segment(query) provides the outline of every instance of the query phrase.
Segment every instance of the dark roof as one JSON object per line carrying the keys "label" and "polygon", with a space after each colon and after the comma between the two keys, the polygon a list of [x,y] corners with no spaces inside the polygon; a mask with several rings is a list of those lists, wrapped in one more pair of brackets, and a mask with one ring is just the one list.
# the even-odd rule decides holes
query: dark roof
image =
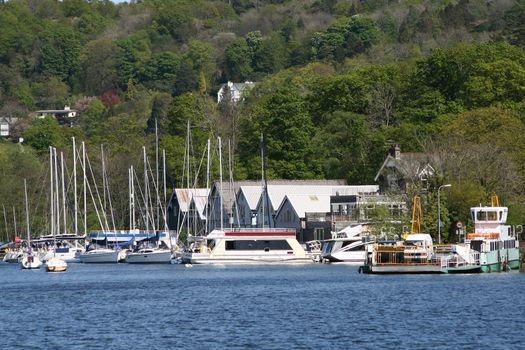
{"label": "dark roof", "polygon": [[400,153],[397,159],[389,154],[386,158],[380,169],[378,171],[374,180],[377,181],[379,177],[386,168],[396,168],[402,175],[411,177],[418,175],[425,167],[431,163],[430,155],[420,152],[408,152],[406,153]]}

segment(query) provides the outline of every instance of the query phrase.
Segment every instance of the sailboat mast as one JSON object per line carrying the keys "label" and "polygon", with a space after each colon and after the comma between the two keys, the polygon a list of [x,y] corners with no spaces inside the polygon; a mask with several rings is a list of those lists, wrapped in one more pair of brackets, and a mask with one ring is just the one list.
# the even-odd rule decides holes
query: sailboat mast
{"label": "sailboat mast", "polygon": [[[102,174],[103,190],[103,208],[104,216],[106,217],[107,208],[106,191],[106,173],[105,164],[104,149],[103,144],[100,145],[101,155]],[[106,225],[107,227],[107,222]]]}
{"label": "sailboat mast", "polygon": [[148,182],[147,163],[146,150],[145,146],[143,146],[144,170],[144,186],[145,190],[144,191],[145,193],[144,198],[145,196],[144,202],[145,200],[145,213],[146,211],[145,219],[145,223],[146,231],[149,231],[149,189]]}
{"label": "sailboat mast", "polygon": [[[210,145],[211,143],[209,138],[207,141],[207,166],[206,185],[206,189],[209,189],[210,171]],[[208,233],[209,229],[209,225],[208,227],[209,222],[208,218],[209,210],[209,204],[208,202],[206,206],[208,209],[206,210],[205,223],[206,227],[205,228],[205,233]]]}
{"label": "sailboat mast", "polygon": [[15,237],[16,239],[17,231],[16,216],[15,206],[13,206],[13,213],[14,227]]}
{"label": "sailboat mast", "polygon": [[31,243],[30,245],[31,239],[30,235],[29,216],[28,204],[27,185],[25,177],[24,179],[24,184],[25,202],[26,219],[27,235],[28,239],[29,251],[31,248]]}
{"label": "sailboat mast", "polygon": [[76,161],[77,157],[76,148],[75,137],[72,137],[73,157],[73,171],[74,193],[74,231],[75,235],[78,235],[78,210],[77,191],[77,170]]}
{"label": "sailboat mast", "polygon": [[261,214],[262,222],[261,220],[263,230],[265,226],[265,213],[266,189],[264,179],[265,178],[264,173],[264,156],[265,158],[264,149],[263,135],[261,132],[261,176],[262,182],[261,180],[262,190],[262,194],[261,198],[262,204],[261,202],[262,212],[262,216]]}
{"label": "sailboat mast", "polygon": [[5,241],[8,242],[9,240],[9,235],[8,224],[7,220],[6,213],[5,205],[2,205],[3,209],[4,220],[5,226],[6,235],[5,238],[6,238]]}
{"label": "sailboat mast", "polygon": [[54,161],[55,183],[55,197],[56,203],[55,201],[56,209],[55,211],[56,215],[56,233],[57,235],[60,231],[60,203],[59,199],[60,195],[59,189],[58,168],[58,159],[57,152],[56,148],[53,148],[54,157]]}
{"label": "sailboat mast", "polygon": [[64,165],[64,158],[62,150],[61,152],[61,172],[62,182],[61,180],[62,188],[62,198],[63,214],[64,234],[67,234],[67,225],[66,204],[66,199],[65,186]]}
{"label": "sailboat mast", "polygon": [[84,211],[84,235],[87,236],[87,187],[86,166],[86,158],[85,143],[83,140],[82,145],[82,153],[83,183],[83,189],[84,199],[83,197],[84,203],[83,202]]}
{"label": "sailboat mast", "polygon": [[131,169],[131,195],[130,193],[131,199],[131,225],[130,229],[135,230],[135,182],[133,178],[135,174],[135,170],[132,164]]}
{"label": "sailboat mast", "polygon": [[160,201],[159,188],[159,147],[158,126],[157,119],[155,119],[155,143],[156,151],[155,149],[156,155],[156,193],[157,197],[156,206],[156,225],[157,229],[160,229],[160,206],[158,205]]}
{"label": "sailboat mast", "polygon": [[54,237],[55,231],[55,221],[54,206],[55,208],[54,201],[54,192],[53,190],[54,186],[53,163],[53,147],[51,146],[49,147],[50,155],[50,202],[50,213],[51,233]]}
{"label": "sailboat mast", "polygon": [[188,205],[186,209],[186,231],[189,235],[190,229],[190,202],[191,204],[190,195],[190,140],[190,121],[188,120],[186,124],[186,164],[187,162],[186,171],[186,189],[188,192]]}
{"label": "sailboat mast", "polygon": [[[164,211],[164,224],[166,232],[168,230],[167,217],[167,207],[168,205],[167,200],[167,196],[166,175],[166,156],[164,148],[162,151],[163,172],[163,178],[164,204],[165,208]],[[170,237],[170,245],[171,243],[171,235]]]}
{"label": "sailboat mast", "polygon": [[220,178],[220,223],[221,231],[225,230],[224,229],[223,220],[223,185],[222,162],[222,150],[221,139],[222,138],[218,137],[219,158],[219,162],[220,168],[219,166]]}

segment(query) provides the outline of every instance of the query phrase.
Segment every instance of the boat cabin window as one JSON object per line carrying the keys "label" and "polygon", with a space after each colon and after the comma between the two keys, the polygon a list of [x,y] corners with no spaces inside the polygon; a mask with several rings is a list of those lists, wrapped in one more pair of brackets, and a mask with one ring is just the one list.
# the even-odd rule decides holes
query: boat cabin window
{"label": "boat cabin window", "polygon": [[[494,211],[478,211],[476,217],[477,221],[497,221],[498,219],[498,212]],[[502,214],[502,212],[499,212],[500,216],[500,220],[501,220]]]}
{"label": "boat cabin window", "polygon": [[478,252],[481,252],[481,247],[482,241],[471,241],[470,243],[470,247],[473,251],[474,250]]}
{"label": "boat cabin window", "polygon": [[267,251],[276,250],[292,250],[292,249],[286,240],[233,240],[231,241],[226,241],[226,250],[263,250]]}
{"label": "boat cabin window", "polygon": [[209,249],[213,249],[215,245],[215,240],[211,239],[210,239],[206,241],[206,244]]}

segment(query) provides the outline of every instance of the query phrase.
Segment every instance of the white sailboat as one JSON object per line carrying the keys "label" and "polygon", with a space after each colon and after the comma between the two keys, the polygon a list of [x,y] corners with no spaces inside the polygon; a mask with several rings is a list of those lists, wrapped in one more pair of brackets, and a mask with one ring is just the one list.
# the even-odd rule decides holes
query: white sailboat
{"label": "white sailboat", "polygon": [[[51,209],[52,220],[51,220],[53,239],[53,243],[52,256],[47,259],[45,266],[47,272],[65,272],[67,269],[67,262],[57,257],[56,253],[58,249],[56,239],[56,231],[58,231],[59,225],[59,204],[58,177],[57,157],[56,148],[50,147],[50,171],[51,175],[50,179],[51,187]],[[66,229],[65,191],[64,176],[64,164],[63,153],[61,153],[61,165],[62,185],[64,225],[64,231]],[[54,208],[56,208],[56,228],[55,225],[55,215]],[[55,191],[53,191],[53,185],[55,185]],[[54,170],[54,177],[53,174],[53,168]],[[56,204],[55,201],[55,196],[56,198]]]}
{"label": "white sailboat", "polygon": [[31,241],[29,225],[28,201],[27,196],[27,188],[26,179],[24,179],[25,206],[26,210],[26,214],[27,236],[27,243],[28,245],[27,250],[21,258],[20,261],[20,265],[22,269],[37,269],[41,267],[42,263],[38,256],[38,255],[32,253],[31,246]]}
{"label": "white sailboat", "polygon": [[[150,182],[148,178],[148,164],[146,152],[146,148],[143,146],[144,168],[144,200],[146,212],[145,219],[146,232],[150,230],[150,222],[157,237],[151,241],[145,240],[138,245],[136,249],[128,253],[126,257],[126,262],[131,264],[162,263],[171,263],[172,259],[171,240],[171,233],[167,229],[166,206],[165,208],[166,196],[166,190],[164,189],[164,207],[160,200],[159,187],[158,160],[158,145],[156,149],[157,158],[156,163],[156,181],[153,179],[154,188],[156,195],[158,208],[157,213],[157,223],[154,219],[156,214],[150,212],[149,204],[150,192]],[[161,239],[162,232],[157,228],[160,226],[159,217],[162,212],[164,223],[164,229],[167,240]],[[165,154],[163,151],[163,178],[164,188],[166,175],[165,166]]]}
{"label": "white sailboat", "polygon": [[[80,261],[83,263],[117,263],[119,259],[119,252],[106,244],[106,246],[101,246],[95,243],[95,244],[88,245],[86,251],[80,255]],[[86,171],[87,165],[86,158],[85,143],[82,141],[82,165],[84,184],[84,191],[83,189],[84,197],[84,232],[87,237],[87,183],[88,185]],[[100,225],[104,228],[104,232],[108,232],[107,223],[105,227],[102,223],[97,211],[97,216],[99,219]]]}

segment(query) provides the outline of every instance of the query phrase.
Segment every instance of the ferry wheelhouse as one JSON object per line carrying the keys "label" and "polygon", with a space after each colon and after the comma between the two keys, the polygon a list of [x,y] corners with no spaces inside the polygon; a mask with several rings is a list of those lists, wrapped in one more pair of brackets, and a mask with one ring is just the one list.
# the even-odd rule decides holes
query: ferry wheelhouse
{"label": "ferry wheelhouse", "polygon": [[244,229],[214,230],[209,235],[201,237],[191,237],[188,239],[190,244],[188,251],[183,252],[181,257],[182,263],[201,264],[248,264],[253,263],[257,264],[264,263],[302,263],[313,262],[311,254],[305,250],[301,244],[297,241],[295,230],[291,229],[268,228],[260,229]]}

